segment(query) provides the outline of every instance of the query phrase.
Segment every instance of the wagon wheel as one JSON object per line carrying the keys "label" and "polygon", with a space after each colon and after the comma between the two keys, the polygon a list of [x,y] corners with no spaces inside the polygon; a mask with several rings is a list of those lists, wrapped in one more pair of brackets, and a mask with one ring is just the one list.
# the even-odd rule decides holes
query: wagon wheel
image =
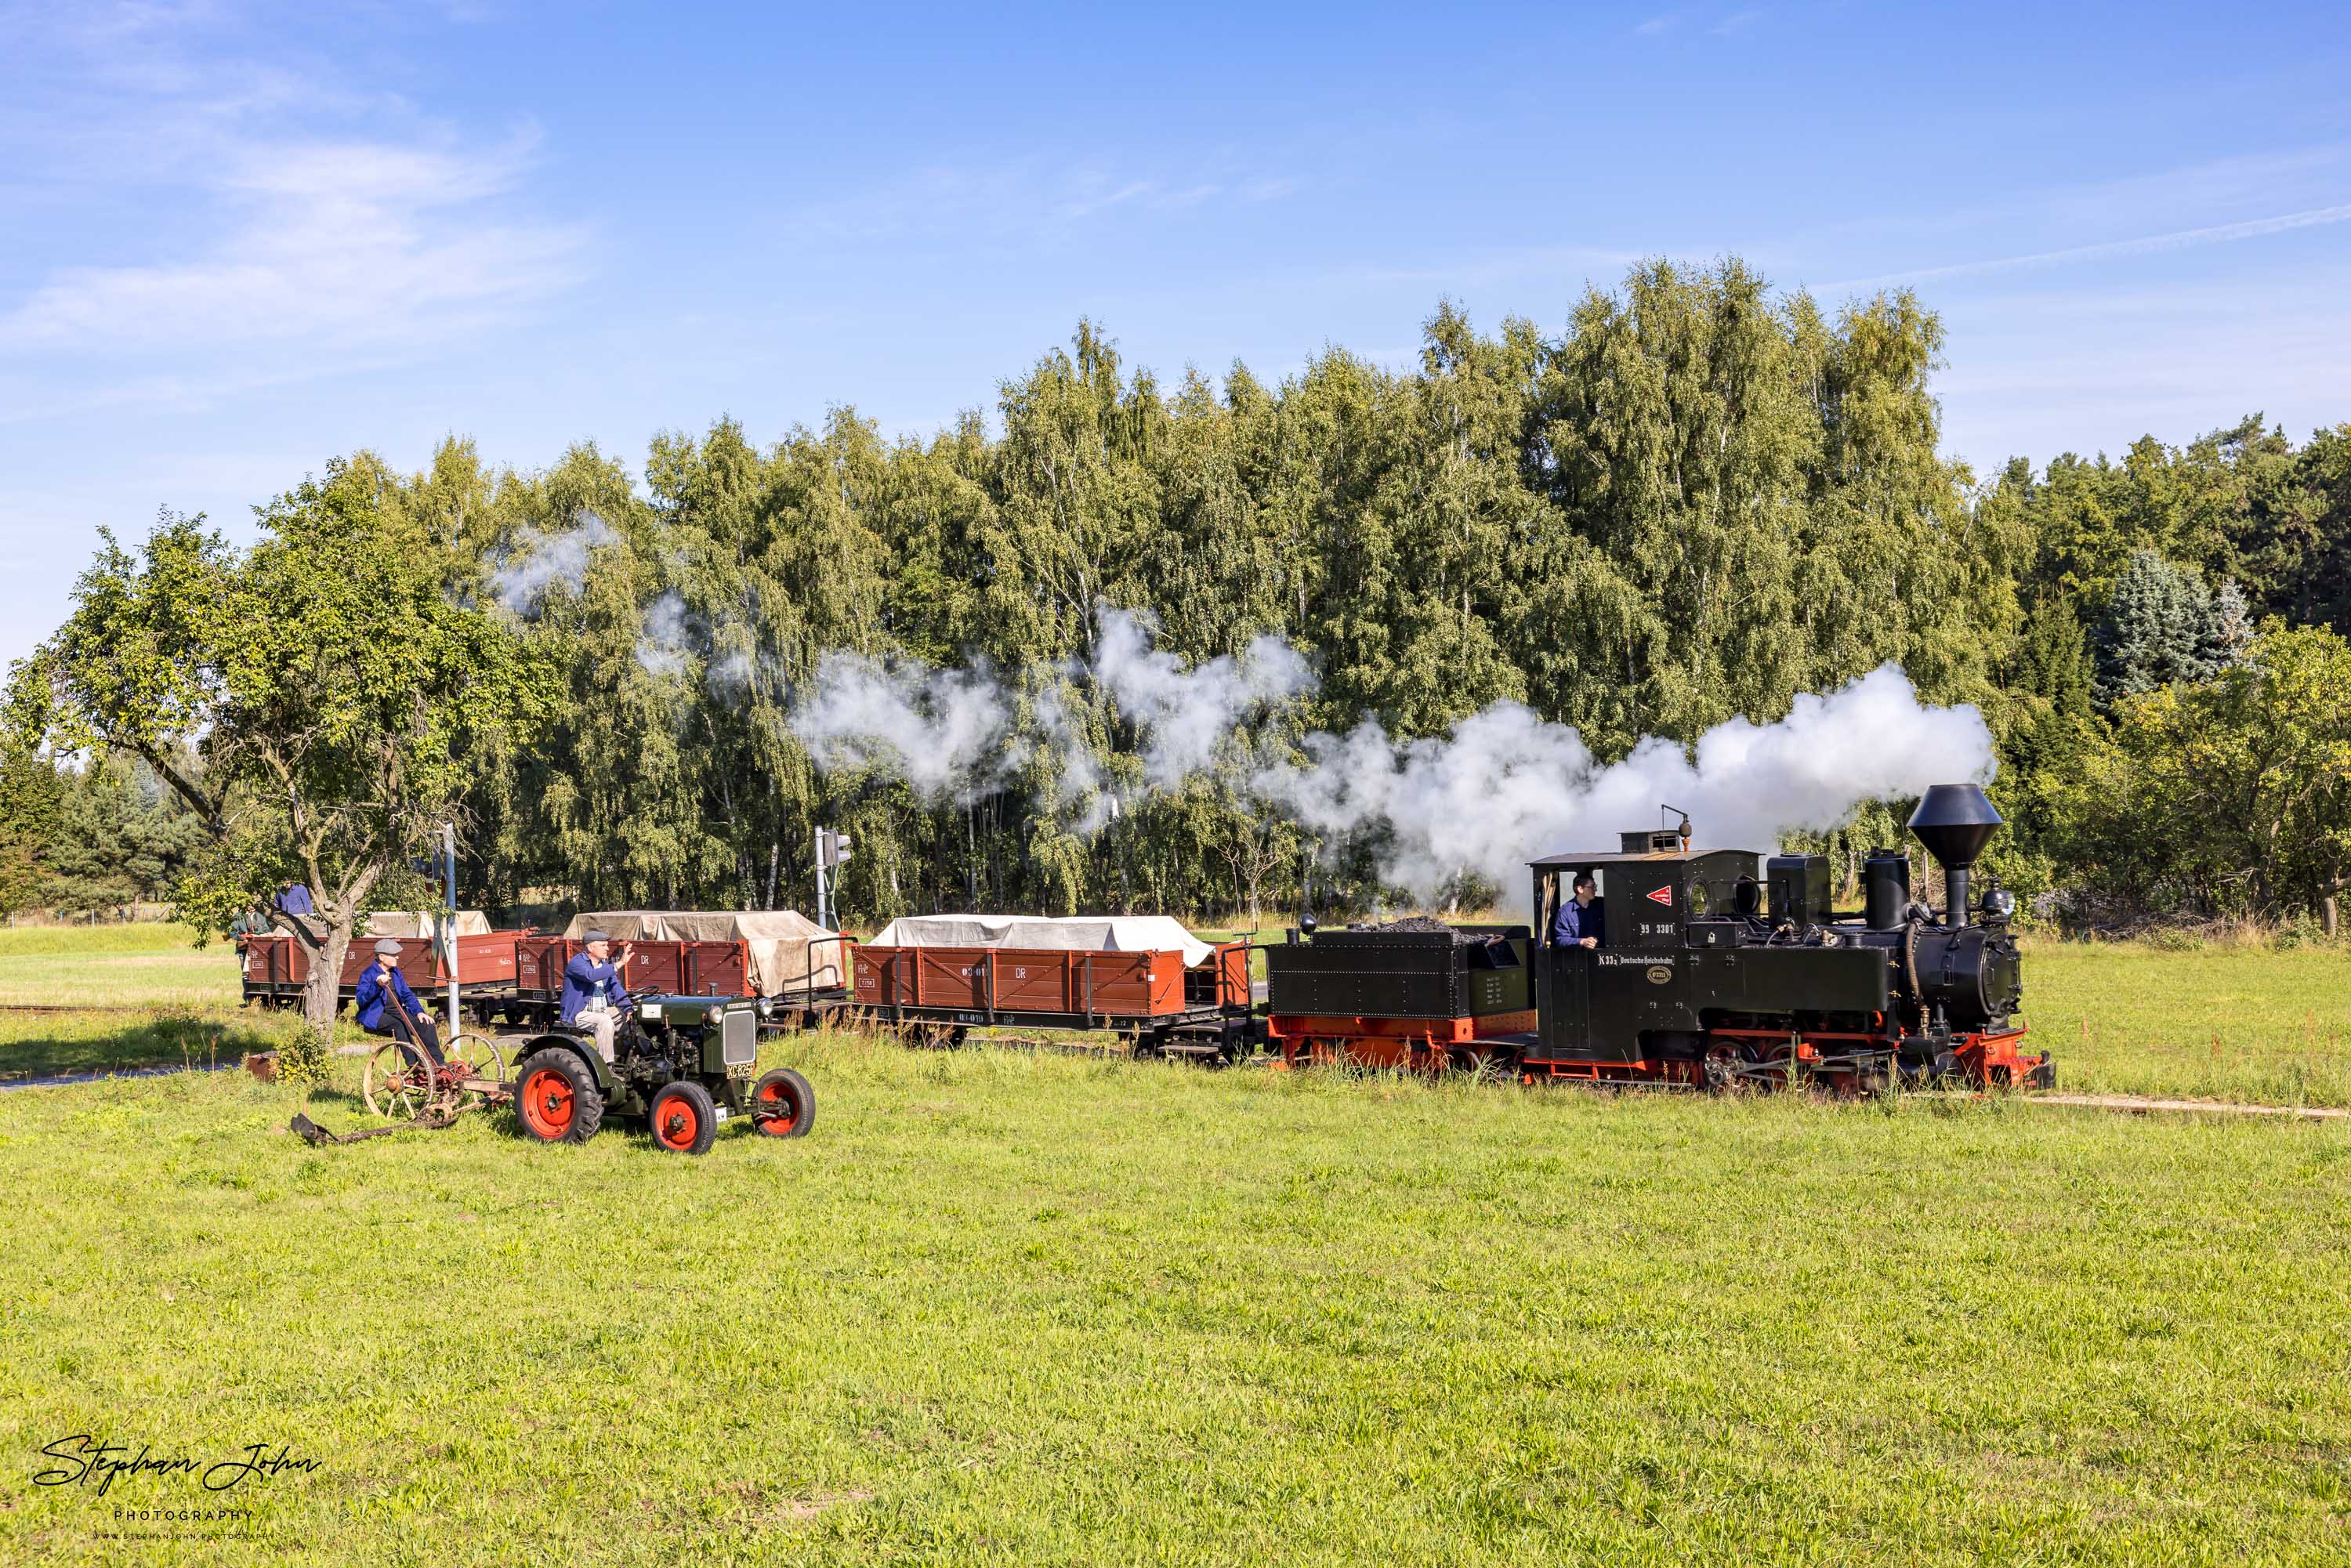
{"label": "wagon wheel", "polygon": [[[443,1045],[444,1059],[459,1078],[501,1081],[505,1078],[505,1059],[496,1043],[485,1035],[468,1031],[455,1035]],[[489,1096],[482,1090],[460,1089],[453,1092],[453,1109],[471,1109],[480,1107]]]}
{"label": "wagon wheel", "polygon": [[927,1020],[909,1023],[902,1027],[908,1045],[929,1050],[952,1050],[961,1047],[967,1032],[965,1029],[952,1024]]}
{"label": "wagon wheel", "polygon": [[432,1108],[435,1099],[432,1063],[421,1049],[398,1039],[387,1039],[371,1055],[362,1079],[363,1096],[371,1112],[387,1120],[416,1120]]}

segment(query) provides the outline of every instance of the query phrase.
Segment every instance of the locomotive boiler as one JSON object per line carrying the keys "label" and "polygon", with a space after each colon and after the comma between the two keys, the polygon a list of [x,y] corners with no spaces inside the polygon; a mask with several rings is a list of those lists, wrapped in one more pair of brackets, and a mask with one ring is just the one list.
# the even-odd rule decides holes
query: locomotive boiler
{"label": "locomotive boiler", "polygon": [[[1524,966],[1511,994],[1531,1001],[1531,1014],[1440,1016],[1444,986],[1398,986],[1398,976],[1439,964],[1429,933],[1355,929],[1269,948],[1269,1040],[1286,1055],[1407,1067],[1489,1063],[1529,1078],[1719,1086],[1808,1079],[1857,1092],[1937,1080],[2047,1087],[2054,1082],[2049,1056],[2023,1051],[2022,963],[2011,925],[2014,899],[1994,883],[1972,896],[1973,867],[2001,820],[1978,787],[1943,784],[1928,790],[1907,825],[1944,871],[1944,907],[1933,910],[1913,894],[1908,858],[1896,850],[1876,850],[1865,861],[1861,910],[1834,910],[1826,857],[1689,849],[1688,829],[1624,833],[1616,852],[1562,853],[1532,862],[1535,926],[1462,929],[1443,959],[1465,974]],[[1604,936],[1593,948],[1553,940],[1558,909],[1587,873],[1604,899]],[[1349,998],[1426,998],[1404,1012],[1343,1005]]]}

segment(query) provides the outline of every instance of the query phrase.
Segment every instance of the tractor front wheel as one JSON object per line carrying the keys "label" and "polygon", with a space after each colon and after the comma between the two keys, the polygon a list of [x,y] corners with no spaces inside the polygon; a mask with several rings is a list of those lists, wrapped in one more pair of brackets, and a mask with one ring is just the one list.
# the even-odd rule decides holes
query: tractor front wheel
{"label": "tractor front wheel", "polygon": [[812,1088],[802,1075],[789,1068],[778,1068],[763,1075],[755,1085],[751,1098],[751,1113],[754,1128],[761,1134],[776,1137],[804,1136],[812,1124],[815,1106]]}
{"label": "tractor front wheel", "polygon": [[540,1051],[523,1061],[519,1070],[515,1100],[518,1121],[525,1136],[542,1143],[584,1143],[599,1130],[603,1113],[602,1095],[586,1064],[569,1050],[558,1048]]}
{"label": "tractor front wheel", "polygon": [[715,1136],[717,1122],[716,1106],[710,1092],[698,1082],[684,1079],[664,1086],[653,1095],[649,1117],[654,1141],[659,1147],[678,1154],[698,1155],[708,1152]]}

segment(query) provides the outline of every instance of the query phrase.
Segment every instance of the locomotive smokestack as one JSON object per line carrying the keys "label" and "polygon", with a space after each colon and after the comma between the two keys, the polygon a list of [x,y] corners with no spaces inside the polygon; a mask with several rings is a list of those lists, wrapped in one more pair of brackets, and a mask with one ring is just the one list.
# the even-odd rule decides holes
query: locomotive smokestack
{"label": "locomotive smokestack", "polygon": [[1967,925],[1970,872],[2002,820],[1980,789],[1973,784],[1947,784],[1929,787],[1907,826],[1944,869],[1947,886],[1946,923],[1954,926]]}

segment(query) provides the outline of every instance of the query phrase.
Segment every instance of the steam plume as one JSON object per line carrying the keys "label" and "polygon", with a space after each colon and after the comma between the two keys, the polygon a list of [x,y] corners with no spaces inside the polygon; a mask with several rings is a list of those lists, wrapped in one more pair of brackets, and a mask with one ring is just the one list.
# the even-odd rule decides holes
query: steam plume
{"label": "steam plume", "polygon": [[877,768],[904,779],[927,799],[967,799],[1005,784],[1021,763],[1048,758],[1055,809],[1075,809],[1075,831],[1095,832],[1111,816],[1102,770],[1071,697],[1090,686],[1137,728],[1145,790],[1173,790],[1200,773],[1225,767],[1235,794],[1304,826],[1330,852],[1358,843],[1374,846],[1384,881],[1431,901],[1468,873],[1512,896],[1528,860],[1551,852],[1608,848],[1624,827],[1654,821],[1663,801],[1687,810],[1707,846],[1770,848],[1786,832],[1834,829],[1867,800],[1914,796],[1934,782],[1989,779],[1995,764],[1989,729],[1973,706],[1928,707],[1891,664],[1828,694],[1798,696],[1788,716],[1767,727],[1735,718],[1705,733],[1693,749],[1653,737],[1615,764],[1598,763],[1577,732],[1506,701],[1468,717],[1447,737],[1398,742],[1370,719],[1344,734],[1311,733],[1301,743],[1307,760],[1235,774],[1234,732],[1267,709],[1311,693],[1314,680],[1301,653],[1278,637],[1258,637],[1246,651],[1185,668],[1174,654],[1153,647],[1148,621],[1114,608],[1101,612],[1093,660],[1033,668],[1009,688],[985,666],[964,673],[879,664],[856,654],[826,654],[790,720],[820,768]]}
{"label": "steam plume", "polygon": [[1265,768],[1251,782],[1259,798],[1332,842],[1378,833],[1384,879],[1430,899],[1462,872],[1473,873],[1512,896],[1528,861],[1548,852],[1612,847],[1620,830],[1655,821],[1664,801],[1687,810],[1705,846],[1769,848],[1786,831],[1834,829],[1865,801],[1919,794],[1929,783],[1989,779],[1995,764],[1989,728],[1973,706],[1926,707],[1898,667],[1888,664],[1830,694],[1800,695],[1787,717],[1768,727],[1733,718],[1700,737],[1694,759],[1671,741],[1650,737],[1620,762],[1600,766],[1573,729],[1543,721],[1518,703],[1497,703],[1460,724],[1449,737],[1395,743],[1369,720],[1344,737],[1308,737],[1309,766]]}
{"label": "steam plume", "polygon": [[879,769],[904,779],[926,799],[969,799],[999,779],[1006,760],[1002,743],[1008,717],[1008,701],[991,672],[983,668],[966,673],[880,664],[861,654],[837,652],[821,656],[812,687],[794,708],[789,723],[820,769]]}
{"label": "steam plume", "polygon": [[572,528],[554,533],[526,527],[516,536],[512,548],[491,576],[493,596],[511,613],[525,620],[536,614],[547,592],[560,585],[577,593],[585,580],[590,550],[617,541],[620,535],[593,510],[581,509]]}
{"label": "steam plume", "polygon": [[637,661],[649,674],[658,676],[676,674],[686,669],[694,655],[695,640],[687,611],[682,597],[674,591],[667,591],[655,600],[646,612],[635,652]]}
{"label": "steam plume", "polygon": [[1282,638],[1262,634],[1252,640],[1242,658],[1220,654],[1186,671],[1174,654],[1150,646],[1151,623],[1132,612],[1106,608],[1101,612],[1092,675],[1146,737],[1144,757],[1145,778],[1154,788],[1171,790],[1210,765],[1226,739],[1252,712],[1310,692],[1315,682],[1303,657]]}

